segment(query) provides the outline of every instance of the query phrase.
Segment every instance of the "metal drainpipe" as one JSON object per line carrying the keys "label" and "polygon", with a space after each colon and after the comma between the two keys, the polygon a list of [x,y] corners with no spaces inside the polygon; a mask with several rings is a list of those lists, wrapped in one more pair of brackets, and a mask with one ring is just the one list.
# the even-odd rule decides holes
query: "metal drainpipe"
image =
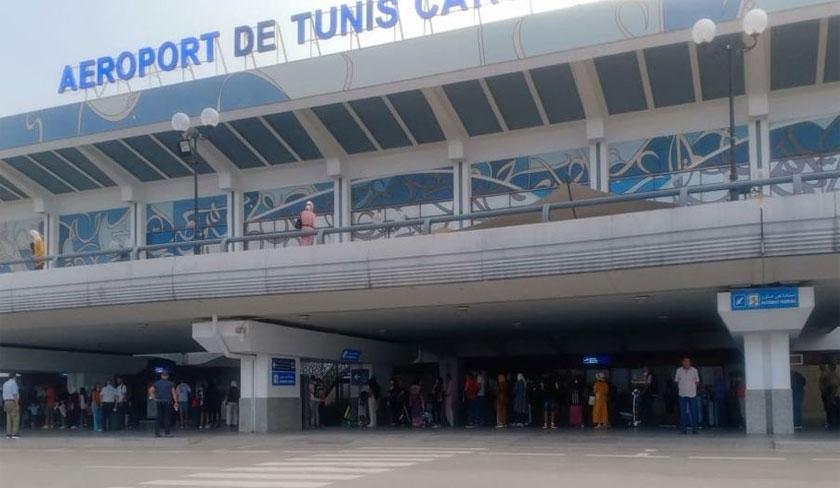
{"label": "metal drainpipe", "polygon": [[218,324],[218,315],[214,314],[212,320],[215,335],[218,339],[222,347],[224,356],[227,358],[243,360],[248,358],[251,362],[251,433],[256,433],[256,393],[255,388],[256,364],[257,354],[232,353],[226,343],[224,338],[221,334]]}

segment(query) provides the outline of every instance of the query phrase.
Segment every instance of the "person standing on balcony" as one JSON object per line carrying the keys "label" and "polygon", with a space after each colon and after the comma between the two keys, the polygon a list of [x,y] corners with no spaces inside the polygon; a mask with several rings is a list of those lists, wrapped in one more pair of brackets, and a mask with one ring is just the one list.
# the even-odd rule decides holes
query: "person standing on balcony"
{"label": "person standing on balcony", "polygon": [[33,260],[35,270],[44,270],[46,262],[43,259],[46,253],[45,244],[42,236],[37,230],[31,229],[29,232],[31,237],[30,248]]}
{"label": "person standing on balcony", "polygon": [[308,233],[300,238],[300,246],[311,246],[314,244],[315,236],[315,228],[317,215],[314,210],[314,205],[312,201],[307,201],[304,208],[299,217],[298,222],[296,222],[296,227],[303,232],[307,232]]}

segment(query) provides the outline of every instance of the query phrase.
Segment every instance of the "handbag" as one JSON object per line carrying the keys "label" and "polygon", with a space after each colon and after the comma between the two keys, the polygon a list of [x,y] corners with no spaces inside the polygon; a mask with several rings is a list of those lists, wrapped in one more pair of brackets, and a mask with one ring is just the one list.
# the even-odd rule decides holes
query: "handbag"
{"label": "handbag", "polygon": [[303,226],[300,218],[297,218],[294,223],[294,228],[297,230],[301,230]]}
{"label": "handbag", "polygon": [[590,395],[588,400],[588,404],[591,406],[594,406],[595,404],[595,397],[594,395]]}

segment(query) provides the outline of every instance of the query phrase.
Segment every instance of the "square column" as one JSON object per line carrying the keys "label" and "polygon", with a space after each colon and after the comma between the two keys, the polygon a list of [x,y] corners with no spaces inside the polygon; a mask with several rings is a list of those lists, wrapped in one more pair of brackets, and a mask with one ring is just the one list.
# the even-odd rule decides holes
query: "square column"
{"label": "square column", "polygon": [[744,350],[746,393],[746,429],[748,434],[765,434],[788,435],[794,432],[789,356],[790,352],[790,338],[786,332],[769,332],[744,334]]}
{"label": "square column", "polygon": [[[299,358],[258,354],[250,358],[241,359],[240,377],[241,385],[241,397],[239,407],[239,432],[251,432],[262,433],[284,431],[297,431],[302,429],[302,407],[300,383],[300,362]],[[278,371],[278,367],[285,368],[282,372]]]}
{"label": "square column", "polygon": [[733,336],[743,339],[746,389],[745,408],[746,430],[748,434],[763,434],[788,435],[794,433],[791,384],[790,379],[790,341],[799,335],[814,307],[814,289],[810,287],[769,287],[761,288],[738,289],[718,294],[718,313]]}

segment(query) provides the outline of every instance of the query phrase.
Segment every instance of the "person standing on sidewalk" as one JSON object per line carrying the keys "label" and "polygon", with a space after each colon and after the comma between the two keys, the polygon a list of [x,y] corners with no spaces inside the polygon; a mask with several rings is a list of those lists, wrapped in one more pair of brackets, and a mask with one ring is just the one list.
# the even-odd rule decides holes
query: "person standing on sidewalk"
{"label": "person standing on sidewalk", "polygon": [[6,419],[6,434],[8,438],[13,439],[19,438],[19,430],[20,414],[19,410],[20,404],[20,393],[16,378],[16,373],[11,373],[8,380],[3,384],[2,391],[2,397]]}
{"label": "person standing on sidewalk", "polygon": [[236,381],[231,381],[230,386],[226,394],[225,400],[225,420],[229,430],[232,431],[236,431],[238,426],[239,414],[239,409],[240,391]]}
{"label": "person standing on sidewalk", "polygon": [[116,390],[116,402],[114,408],[115,425],[117,430],[122,430],[126,428],[126,415],[128,412],[128,393],[127,386],[122,377],[117,377],[116,380],[117,384],[115,388]]}
{"label": "person standing on sidewalk", "polygon": [[524,427],[528,419],[529,406],[527,392],[527,381],[522,373],[518,373],[516,381],[513,388],[513,425],[516,427]]}
{"label": "person standing on sidewalk", "polygon": [[369,379],[368,386],[369,395],[368,398],[368,413],[369,421],[368,428],[377,428],[379,404],[381,396],[381,389],[375,376],[373,376]]}
{"label": "person standing on sidewalk", "polygon": [[105,432],[112,430],[114,427],[114,413],[117,396],[117,389],[113,386],[113,382],[109,379],[106,385],[101,391],[102,411],[102,417],[103,421],[102,426]]}
{"label": "person standing on sidewalk", "polygon": [[92,416],[93,432],[102,432],[102,399],[101,394],[102,390],[101,385],[98,383],[94,385],[91,393],[90,404]]}
{"label": "person standing on sidewalk", "polygon": [[190,395],[192,392],[191,387],[182,379],[179,383],[176,388],[180,410],[179,415],[179,425],[181,429],[185,429],[188,424],[190,409]]}
{"label": "person standing on sidewalk", "polygon": [[444,393],[445,413],[446,420],[448,427],[454,427],[454,406],[458,392],[458,387],[455,381],[452,377],[450,373],[447,373],[446,378],[446,385]]}
{"label": "person standing on sidewalk", "polygon": [[690,357],[683,358],[681,367],[677,369],[674,380],[678,388],[680,428],[682,434],[687,434],[687,429],[690,423],[693,435],[698,433],[698,418],[697,403],[696,399],[698,386],[700,381],[697,369],[692,366]]}
{"label": "person standing on sidewalk", "polygon": [[161,429],[166,437],[171,437],[170,429],[171,425],[171,416],[173,404],[177,407],[177,393],[174,384],[170,381],[168,372],[164,371],[160,375],[160,379],[153,384],[149,390],[149,398],[155,401],[156,405],[156,414],[155,437],[161,437]]}

